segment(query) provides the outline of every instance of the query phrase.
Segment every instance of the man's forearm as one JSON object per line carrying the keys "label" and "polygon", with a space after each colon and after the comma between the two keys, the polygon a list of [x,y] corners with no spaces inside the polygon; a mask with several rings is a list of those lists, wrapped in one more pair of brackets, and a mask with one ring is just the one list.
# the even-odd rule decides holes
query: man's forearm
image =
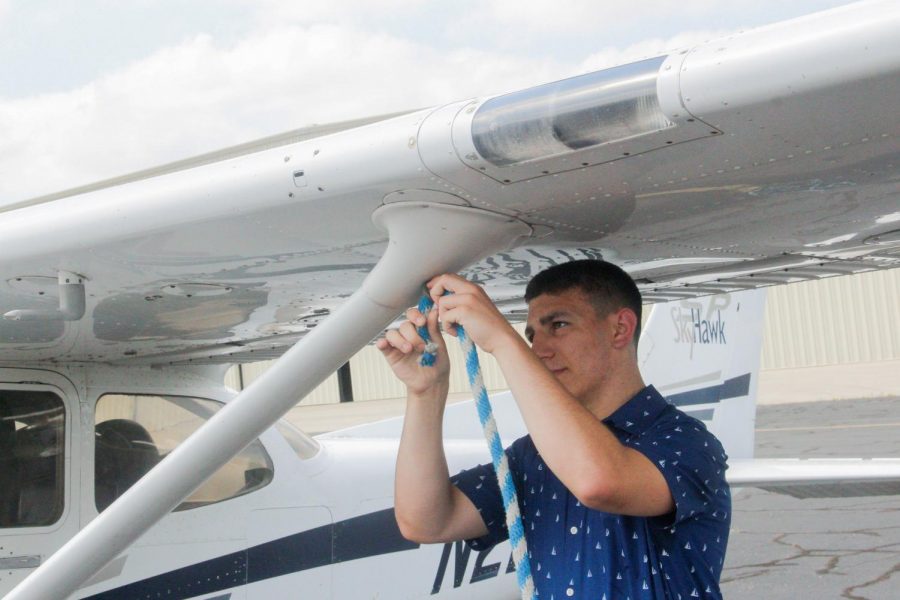
{"label": "man's forearm", "polygon": [[578,496],[582,481],[595,479],[594,474],[607,475],[615,470],[621,446],[614,437],[597,418],[571,396],[521,339],[516,336],[499,345],[494,355],[508,382],[522,414],[527,428],[540,454],[554,473]]}

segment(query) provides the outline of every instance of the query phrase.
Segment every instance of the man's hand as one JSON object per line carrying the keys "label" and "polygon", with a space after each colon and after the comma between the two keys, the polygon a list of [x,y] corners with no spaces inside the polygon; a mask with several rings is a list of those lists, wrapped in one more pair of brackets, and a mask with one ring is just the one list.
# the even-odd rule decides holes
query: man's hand
{"label": "man's hand", "polygon": [[[485,352],[494,353],[501,345],[510,341],[521,343],[520,338],[496,307],[482,287],[459,276],[445,273],[434,278],[426,284],[430,294],[435,303],[440,320],[449,334],[456,336],[456,325],[461,325],[471,340]],[[452,292],[446,296],[444,292]]]}
{"label": "man's hand", "polygon": [[[384,338],[378,340],[375,345],[382,353],[395,374],[407,387],[409,393],[420,396],[432,391],[445,396],[449,387],[449,360],[438,322],[438,311],[433,309],[425,316],[417,308],[409,308],[406,313],[407,320],[396,329],[387,331]],[[425,342],[416,329],[426,324],[430,335],[437,348],[435,365],[424,367],[419,364],[420,358],[425,349]]]}

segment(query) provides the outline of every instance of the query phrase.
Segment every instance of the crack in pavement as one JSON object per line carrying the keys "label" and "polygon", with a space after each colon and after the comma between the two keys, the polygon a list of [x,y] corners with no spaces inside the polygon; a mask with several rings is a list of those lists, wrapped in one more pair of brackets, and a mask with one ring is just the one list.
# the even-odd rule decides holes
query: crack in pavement
{"label": "crack in pavement", "polygon": [[900,563],[896,563],[892,568],[876,578],[864,583],[849,587],[844,589],[842,593],[842,597],[852,600],[872,600],[866,596],[857,596],[850,590],[855,590],[859,589],[887,581],[889,579],[896,573],[900,572]]}
{"label": "crack in pavement", "polygon": [[[790,555],[768,561],[727,567],[725,571],[732,573],[736,571],[751,570],[751,571],[721,577],[722,584],[759,577],[767,574],[778,568],[796,566],[799,560],[808,559],[828,558],[822,568],[816,569],[815,574],[825,576],[829,575],[852,576],[848,570],[839,570],[842,560],[869,555],[894,555],[900,548],[900,543],[894,542],[850,550],[835,550],[828,548],[811,548],[791,540],[791,536],[808,535],[810,532],[784,532],[773,536],[771,542],[794,550]],[[900,571],[900,562],[887,571],[869,580],[846,587],[841,596],[853,600],[869,600],[868,596],[857,596],[853,591],[873,586],[888,580],[896,573]],[[861,535],[880,539],[884,530],[900,529],[900,526],[891,526],[876,530],[868,528],[849,530],[832,530],[821,532],[821,535],[833,535],[842,536]]]}

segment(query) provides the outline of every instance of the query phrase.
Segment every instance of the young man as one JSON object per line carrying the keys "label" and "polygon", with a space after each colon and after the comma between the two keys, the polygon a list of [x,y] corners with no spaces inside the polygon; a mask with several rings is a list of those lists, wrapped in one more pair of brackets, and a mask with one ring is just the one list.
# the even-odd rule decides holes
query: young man
{"label": "young man", "polygon": [[[718,583],[724,559],[731,513],[724,450],[703,424],[668,404],[652,386],[645,386],[638,369],[636,352],[641,318],[641,295],[631,278],[617,266],[601,261],[578,261],[557,265],[537,275],[525,290],[529,309],[526,332],[531,347],[513,330],[480,286],[454,275],[440,275],[427,284],[437,308],[425,316],[412,308],[406,313],[409,320],[380,340],[377,345],[408,390],[407,412],[398,457],[395,490],[396,516],[404,537],[423,543],[466,540],[478,550],[507,538],[500,494],[491,465],[480,465],[450,479],[442,445],[441,424],[448,388],[449,363],[439,332],[439,320],[452,335],[456,324],[463,326],[473,342],[497,359],[523,416],[529,435],[514,442],[507,450],[518,493],[535,584],[542,598],[721,598]],[[415,328],[426,324],[439,349],[435,367],[420,367],[417,360],[425,345]]]}

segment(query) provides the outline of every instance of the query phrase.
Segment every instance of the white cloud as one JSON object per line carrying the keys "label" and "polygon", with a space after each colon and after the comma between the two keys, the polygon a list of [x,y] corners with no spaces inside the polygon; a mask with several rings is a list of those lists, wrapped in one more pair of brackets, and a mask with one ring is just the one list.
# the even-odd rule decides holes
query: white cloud
{"label": "white cloud", "polygon": [[381,18],[392,19],[405,12],[413,12],[428,5],[425,0],[334,0],[326,2],[285,2],[281,0],[242,0],[255,9],[259,22],[271,25],[326,23],[342,24],[357,23],[370,23]]}
{"label": "white cloud", "polygon": [[634,44],[622,48],[610,47],[602,49],[586,57],[579,65],[581,71],[588,72],[639,60],[663,55],[675,50],[690,48],[711,39],[725,36],[733,32],[728,30],[721,30],[717,31],[698,31],[684,32],[668,38],[656,38],[646,39]]}
{"label": "white cloud", "polygon": [[679,12],[693,10],[713,4],[711,0],[704,0],[673,3],[665,0],[644,0],[640,2],[598,2],[594,0],[558,0],[553,3],[552,10],[548,10],[548,3],[543,0],[490,0],[486,5],[488,13],[494,20],[506,22],[508,28],[519,33],[539,31],[550,31],[562,34],[587,31],[596,32],[601,35],[605,31],[632,26],[632,22],[666,15],[676,10]]}
{"label": "white cloud", "polygon": [[394,37],[335,25],[286,26],[247,37],[232,47],[218,47],[211,37],[203,34],[72,91],[0,102],[0,203],[75,186],[301,126],[430,105],[472,95],[514,88],[554,77],[555,65],[548,61],[526,60],[472,50],[441,52]]}
{"label": "white cloud", "polygon": [[0,26],[5,26],[9,16],[11,4],[11,0],[0,0]]}
{"label": "white cloud", "polygon": [[738,26],[770,22],[788,18],[784,15],[800,15],[847,2],[843,0],[797,0],[791,3],[782,3],[763,0],[732,0],[726,4],[713,0],[683,0],[676,2],[665,0],[633,0],[629,2],[614,2],[591,0],[554,0],[552,5],[545,0],[488,0],[476,4],[480,9],[467,12],[470,24],[480,20],[504,24],[507,30],[520,36],[539,32],[559,35],[584,34],[596,35],[599,41],[611,34],[627,32],[632,35],[639,34],[641,30],[659,30],[661,23],[675,24],[676,31],[689,22],[696,28],[699,24],[709,28],[718,28],[721,21],[726,20]]}

